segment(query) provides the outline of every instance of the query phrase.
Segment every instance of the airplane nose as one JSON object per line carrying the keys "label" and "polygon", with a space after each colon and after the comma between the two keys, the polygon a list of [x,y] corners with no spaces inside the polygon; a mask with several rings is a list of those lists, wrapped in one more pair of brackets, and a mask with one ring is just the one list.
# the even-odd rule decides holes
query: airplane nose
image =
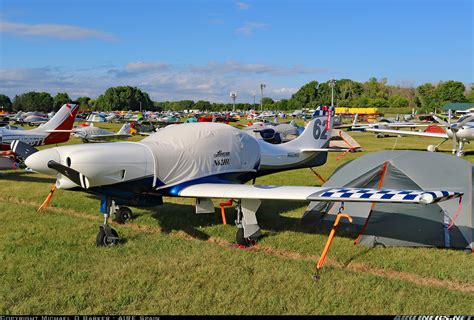
{"label": "airplane nose", "polygon": [[55,175],[58,172],[47,167],[48,162],[52,160],[59,163],[60,161],[60,156],[56,148],[51,148],[45,150],[39,151],[31,155],[25,160],[25,164],[30,168],[35,171],[42,173]]}

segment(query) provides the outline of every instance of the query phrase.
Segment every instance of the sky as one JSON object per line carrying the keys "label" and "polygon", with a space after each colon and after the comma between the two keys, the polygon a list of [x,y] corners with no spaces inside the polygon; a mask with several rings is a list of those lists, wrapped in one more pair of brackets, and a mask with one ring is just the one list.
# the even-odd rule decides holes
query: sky
{"label": "sky", "polygon": [[136,86],[146,91],[154,101],[193,100],[208,100],[214,102],[231,102],[230,91],[237,92],[237,102],[252,102],[260,97],[260,84],[265,83],[264,95],[276,99],[288,98],[307,82],[347,78],[363,82],[372,77],[387,78],[389,84],[412,87],[428,82],[435,83],[448,80],[462,81],[467,85],[473,82],[474,49],[473,30],[473,0],[238,0],[0,0],[0,92],[11,97],[28,91],[67,92],[73,99],[83,95],[95,98],[110,86],[127,85]]}

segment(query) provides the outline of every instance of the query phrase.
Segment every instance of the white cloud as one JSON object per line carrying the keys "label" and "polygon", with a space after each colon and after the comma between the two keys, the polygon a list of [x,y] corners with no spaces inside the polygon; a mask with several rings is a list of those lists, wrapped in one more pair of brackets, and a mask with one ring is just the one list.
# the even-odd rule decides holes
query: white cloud
{"label": "white cloud", "polygon": [[322,68],[314,68],[301,65],[288,66],[281,66],[259,63],[243,63],[236,61],[227,61],[225,62],[210,62],[203,66],[192,66],[191,69],[196,72],[217,73],[226,74],[266,74],[274,76],[289,76],[301,74],[307,74],[326,73],[328,69]]}
{"label": "white cloud", "polygon": [[57,24],[34,24],[16,23],[4,21],[0,21],[0,32],[13,34],[15,35],[27,37],[39,37],[37,36],[50,37],[65,40],[73,40],[89,38],[95,38],[106,41],[113,41],[117,39],[114,35],[104,32],[98,30],[71,25]]}
{"label": "white cloud", "polygon": [[243,10],[245,10],[249,8],[250,6],[249,4],[244,2],[238,1],[235,2],[235,3],[238,9]]}
{"label": "white cloud", "polygon": [[266,29],[270,26],[268,24],[259,22],[247,22],[242,26],[238,28],[237,28],[235,32],[238,34],[243,34],[241,35],[249,36],[253,34],[255,30],[260,29]]}
{"label": "white cloud", "polygon": [[0,68],[0,92],[8,95],[12,98],[17,94],[32,91],[46,91],[54,95],[58,92],[68,92],[72,98],[85,95],[94,98],[101,94],[109,87],[123,85],[136,86],[149,93],[152,99],[159,101],[189,99],[197,101],[202,99],[214,102],[229,102],[229,91],[238,91],[238,102],[252,102],[254,92],[259,93],[259,86],[262,81],[267,85],[265,92],[271,97],[276,100],[289,97],[306,81],[300,79],[295,81],[294,77],[304,76],[311,81],[316,75],[324,72],[322,68],[317,68],[302,66],[281,66],[257,63],[245,63],[236,61],[210,62],[204,65],[176,65],[158,61],[134,61],[120,67],[100,66],[72,70],[63,67],[25,68]]}
{"label": "white cloud", "polygon": [[281,87],[283,88],[278,88],[271,90],[272,93],[276,95],[286,95],[290,96],[299,90],[296,88],[291,88]]}

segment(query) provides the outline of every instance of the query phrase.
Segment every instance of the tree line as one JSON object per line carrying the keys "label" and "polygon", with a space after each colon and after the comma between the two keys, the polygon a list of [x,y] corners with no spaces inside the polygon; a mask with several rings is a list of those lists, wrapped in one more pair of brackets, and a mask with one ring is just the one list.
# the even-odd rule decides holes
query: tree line
{"label": "tree line", "polygon": [[[423,112],[433,111],[450,102],[474,102],[474,83],[467,92],[463,82],[451,80],[435,84],[425,83],[415,88],[389,85],[386,78],[379,79],[371,78],[365,82],[359,82],[348,79],[335,80],[334,97],[335,105],[340,107],[415,108]],[[232,103],[215,103],[203,100],[195,101],[189,100],[153,102],[147,93],[136,87],[126,86],[110,87],[101,95],[94,99],[87,97],[79,97],[74,102],[79,104],[81,109],[86,110],[108,111],[115,110],[149,110],[154,111],[173,110],[177,111],[191,109],[214,111],[232,110]],[[264,109],[271,110],[293,110],[307,108],[312,109],[320,105],[329,105],[331,101],[331,88],[330,81],[325,82],[311,81],[303,86],[288,99],[282,99],[275,102],[270,96],[262,99]],[[57,93],[54,97],[46,92],[37,92],[33,91],[14,96],[13,102],[7,95],[0,94],[0,108],[9,111],[39,111],[48,112],[59,109],[64,103],[73,102],[67,93]],[[236,103],[236,109],[247,110],[260,107],[247,103]]]}

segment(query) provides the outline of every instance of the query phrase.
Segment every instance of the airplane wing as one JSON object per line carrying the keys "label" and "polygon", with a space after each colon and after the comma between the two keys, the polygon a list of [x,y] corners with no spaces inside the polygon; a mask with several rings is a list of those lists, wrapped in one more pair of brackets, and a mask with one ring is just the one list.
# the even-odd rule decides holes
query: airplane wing
{"label": "airplane wing", "polygon": [[227,198],[244,199],[277,200],[314,201],[349,202],[377,202],[400,203],[417,203],[428,204],[460,197],[464,194],[459,192],[436,190],[438,191],[410,190],[375,189],[365,188],[342,188],[320,187],[298,186],[278,186],[258,185],[236,184],[220,184],[206,183],[204,184],[198,184],[187,187],[178,192],[178,195],[183,197],[204,198]]}
{"label": "airplane wing", "polygon": [[314,149],[304,148],[306,149],[302,149],[301,152],[359,152],[363,151],[362,149],[358,148],[312,148]]}
{"label": "airplane wing", "polygon": [[383,133],[399,135],[404,135],[423,136],[427,137],[444,138],[449,138],[447,134],[445,133],[422,132],[412,131],[397,130],[387,129],[371,129],[367,128],[366,131],[379,133]]}
{"label": "airplane wing", "polygon": [[127,134],[111,134],[107,135],[91,135],[87,136],[87,139],[90,140],[114,140],[125,139],[131,137],[131,135]]}
{"label": "airplane wing", "polygon": [[73,133],[77,131],[74,129],[68,130],[64,130],[58,129],[60,130],[52,129],[50,130],[45,130],[45,132],[50,133]]}

